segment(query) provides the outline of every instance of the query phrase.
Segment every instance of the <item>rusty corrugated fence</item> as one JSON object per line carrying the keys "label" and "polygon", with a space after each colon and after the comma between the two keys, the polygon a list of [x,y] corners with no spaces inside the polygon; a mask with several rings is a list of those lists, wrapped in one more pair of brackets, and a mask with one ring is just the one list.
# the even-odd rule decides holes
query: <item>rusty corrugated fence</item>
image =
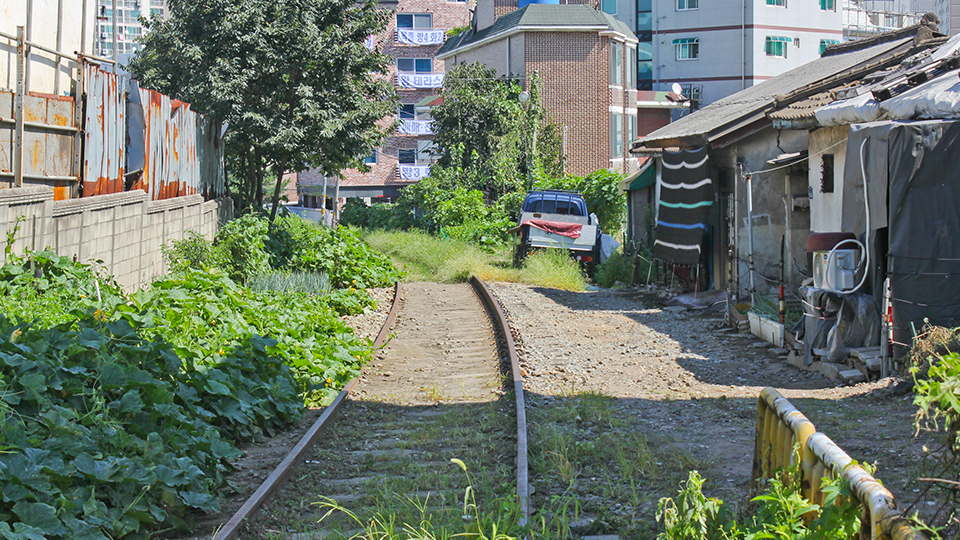
{"label": "rusty corrugated fence", "polygon": [[126,81],[125,77],[104,71],[95,65],[87,64],[84,69],[84,80],[86,93],[84,123],[83,196],[104,195],[124,191],[124,157],[126,145]]}

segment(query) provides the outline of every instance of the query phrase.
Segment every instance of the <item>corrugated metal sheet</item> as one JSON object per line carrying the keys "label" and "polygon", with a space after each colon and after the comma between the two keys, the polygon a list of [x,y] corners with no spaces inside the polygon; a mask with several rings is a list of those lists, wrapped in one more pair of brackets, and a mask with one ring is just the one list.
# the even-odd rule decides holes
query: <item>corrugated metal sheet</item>
{"label": "corrugated metal sheet", "polygon": [[139,89],[144,121],[144,173],[141,178],[142,188],[147,191],[152,201],[197,193],[200,186],[200,167],[197,148],[198,124],[199,115],[191,110],[188,104],[151,90]]}
{"label": "corrugated metal sheet", "polygon": [[208,199],[213,199],[225,194],[224,146],[222,136],[223,131],[221,122],[209,117],[198,115],[197,146],[197,152],[200,169],[200,191]]}
{"label": "corrugated metal sheet", "polygon": [[124,168],[126,109],[126,77],[106,72],[94,65],[87,64],[84,70],[84,83],[86,91],[85,112],[85,136],[83,174],[83,196],[99,195],[122,192],[124,188]]}

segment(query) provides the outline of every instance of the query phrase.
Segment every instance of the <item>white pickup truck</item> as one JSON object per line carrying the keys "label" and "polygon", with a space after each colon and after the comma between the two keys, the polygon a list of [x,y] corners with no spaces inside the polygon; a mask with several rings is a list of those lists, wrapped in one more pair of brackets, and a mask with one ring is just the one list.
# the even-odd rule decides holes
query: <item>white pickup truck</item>
{"label": "white pickup truck", "polygon": [[599,262],[601,233],[595,217],[588,213],[587,207],[582,195],[576,192],[553,190],[530,191],[524,200],[517,226],[508,232],[519,234],[520,240],[515,252],[514,261],[518,266],[531,250],[539,248],[567,249],[576,260],[591,266]]}

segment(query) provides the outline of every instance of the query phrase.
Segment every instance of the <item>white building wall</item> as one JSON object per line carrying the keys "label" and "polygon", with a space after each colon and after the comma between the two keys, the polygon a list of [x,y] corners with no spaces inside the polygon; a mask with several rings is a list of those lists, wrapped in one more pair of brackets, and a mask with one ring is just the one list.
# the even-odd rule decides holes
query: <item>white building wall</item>
{"label": "white building wall", "polygon": [[[848,126],[838,126],[815,130],[809,133],[809,155],[814,156],[810,160],[809,173],[810,213],[811,218],[810,231],[817,233],[842,231],[841,223],[843,196],[843,175],[847,145]],[[824,153],[834,154],[834,183],[835,189],[833,193],[821,193],[821,169],[822,157]]]}
{"label": "white building wall", "polygon": [[[765,0],[700,0],[698,9],[678,10],[678,0],[654,0],[654,50],[655,90],[669,90],[674,83],[703,85],[703,105],[705,105],[818,58],[820,39],[840,40],[842,36],[842,11],[838,0],[837,10],[821,11],[819,0],[786,0],[786,6],[768,6]],[[766,36],[800,38],[800,46],[796,47],[796,40],[788,44],[786,58],[768,57],[764,50]],[[678,60],[673,40],[691,37],[699,38],[699,58],[695,60]]]}
{"label": "white building wall", "polygon": [[[60,51],[72,55],[74,51],[92,52],[94,39],[95,1],[89,1],[86,15],[82,11],[82,0],[1,0],[0,5],[0,32],[15,36],[18,26],[24,26],[28,41],[56,50],[57,40],[57,21],[62,19]],[[57,93],[56,82],[57,61],[55,56],[34,48],[30,54],[28,91],[52,94]],[[16,89],[16,76],[17,62],[16,43],[0,37],[0,88],[12,90]],[[59,95],[68,95],[71,90],[70,79],[76,79],[77,63],[70,61],[61,61]],[[86,27],[86,44],[81,44],[84,23]],[[58,4],[62,4],[63,12],[58,19]],[[32,4],[32,14],[28,18],[28,7]]]}

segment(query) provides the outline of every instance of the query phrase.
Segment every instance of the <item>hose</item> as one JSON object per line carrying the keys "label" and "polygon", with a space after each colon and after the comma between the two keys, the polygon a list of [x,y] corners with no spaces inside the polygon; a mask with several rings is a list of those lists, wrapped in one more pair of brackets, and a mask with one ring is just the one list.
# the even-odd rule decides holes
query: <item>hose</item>
{"label": "hose", "polygon": [[[863,275],[859,283],[852,289],[845,291],[832,289],[825,286],[823,290],[830,292],[846,295],[856,293],[863,285],[867,278],[870,261],[870,253],[864,243],[856,239],[845,239],[836,244],[828,254],[826,264],[828,268],[835,258],[837,249],[846,244],[853,244],[861,249],[864,254],[864,258],[858,266],[856,271],[859,272],[862,267],[864,270]],[[865,236],[869,240],[870,228],[870,214],[869,199],[867,185],[867,177],[865,169],[864,148],[870,137],[865,137],[860,147],[860,164],[863,182],[866,228]]]}

